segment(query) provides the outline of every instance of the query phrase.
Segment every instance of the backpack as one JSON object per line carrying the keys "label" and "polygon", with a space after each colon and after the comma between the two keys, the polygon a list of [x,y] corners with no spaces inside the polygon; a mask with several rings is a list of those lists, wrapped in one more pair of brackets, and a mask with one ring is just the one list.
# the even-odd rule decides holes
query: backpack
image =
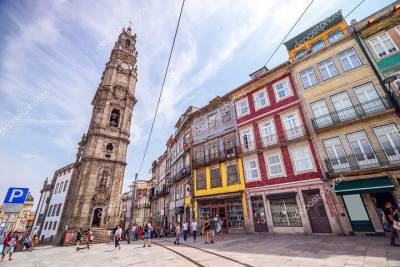
{"label": "backpack", "polygon": [[148,223],[146,223],[144,227],[144,232],[148,232],[149,230]]}

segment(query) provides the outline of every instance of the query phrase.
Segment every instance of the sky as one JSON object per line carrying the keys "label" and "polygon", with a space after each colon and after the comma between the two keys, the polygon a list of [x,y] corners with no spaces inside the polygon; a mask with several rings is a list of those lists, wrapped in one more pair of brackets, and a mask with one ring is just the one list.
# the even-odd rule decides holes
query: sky
{"label": "sky", "polygon": [[[138,68],[137,98],[138,102],[134,108],[132,121],[131,140],[128,150],[124,189],[132,182],[144,151],[179,13],[181,1],[177,0],[85,0],[53,0],[23,1],[1,0],[0,5],[0,203],[4,198],[8,187],[28,187],[37,203],[45,177],[51,180],[56,170],[75,161],[78,141],[87,130],[91,116],[91,102],[115,41],[123,28],[133,22],[132,30],[137,34]],[[199,107],[206,105],[215,96],[224,94],[248,81],[248,75],[263,66],[266,61],[311,0],[235,0],[205,1],[186,0],[178,36],[147,157],[139,177],[145,179],[150,177],[151,162],[165,151],[167,138],[174,132],[174,126],[180,115],[191,105]],[[346,16],[360,0],[316,0],[288,37],[294,36],[340,9]],[[386,0],[367,0],[346,19],[348,23],[354,18],[359,20],[393,2]],[[271,68],[287,60],[287,51],[282,45],[267,67]]]}

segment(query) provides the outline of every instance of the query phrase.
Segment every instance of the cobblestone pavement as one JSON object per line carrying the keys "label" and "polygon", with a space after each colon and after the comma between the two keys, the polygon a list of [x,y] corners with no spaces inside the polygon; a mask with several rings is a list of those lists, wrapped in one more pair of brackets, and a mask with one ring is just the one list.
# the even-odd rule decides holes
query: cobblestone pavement
{"label": "cobblestone pavement", "polygon": [[[129,245],[123,243],[121,251],[115,251],[111,244],[96,244],[89,250],[74,251],[73,247],[42,248],[30,253],[15,253],[13,263],[3,262],[0,266],[32,266],[36,267],[65,266],[161,266],[197,266],[166,248],[172,249],[189,257],[200,264],[199,266],[220,266],[228,264],[231,266],[263,266],[267,267],[282,266],[369,266],[400,266],[400,247],[392,247],[388,245],[389,241],[387,237],[356,236],[348,237],[313,235],[266,235],[229,235],[213,244],[204,244],[201,236],[195,244],[191,237],[187,244],[201,250],[185,247],[184,245],[174,246],[171,239],[158,239],[154,241],[165,247],[154,245],[150,248],[141,248],[142,242],[136,242]],[[224,256],[224,258],[219,257],[215,254]],[[233,260],[230,265],[229,259]]]}

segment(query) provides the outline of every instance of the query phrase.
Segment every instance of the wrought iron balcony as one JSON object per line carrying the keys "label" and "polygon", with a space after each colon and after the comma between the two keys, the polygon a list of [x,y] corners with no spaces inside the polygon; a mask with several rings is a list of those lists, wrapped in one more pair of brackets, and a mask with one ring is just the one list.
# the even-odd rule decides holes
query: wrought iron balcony
{"label": "wrought iron balcony", "polygon": [[192,162],[193,169],[194,168],[200,168],[208,165],[215,164],[222,162],[226,160],[232,159],[238,156],[239,152],[239,147],[233,146],[228,146],[230,147],[226,147],[222,150],[221,148],[218,152],[212,153],[210,153],[206,155],[201,155],[200,157],[196,157],[196,154]]}
{"label": "wrought iron balcony", "polygon": [[379,151],[372,151],[368,153],[360,154],[356,154],[346,155],[342,157],[334,158],[329,159],[325,160],[328,170],[329,174],[336,174],[345,172],[349,172],[357,170],[368,169],[388,166],[393,165],[400,164],[400,145],[399,148],[393,149],[386,149]]}
{"label": "wrought iron balcony", "polygon": [[327,128],[344,123],[349,122],[374,114],[384,111],[392,107],[391,102],[385,97],[380,97],[375,99],[368,101],[343,109],[321,116],[312,119],[313,128],[317,131]]}

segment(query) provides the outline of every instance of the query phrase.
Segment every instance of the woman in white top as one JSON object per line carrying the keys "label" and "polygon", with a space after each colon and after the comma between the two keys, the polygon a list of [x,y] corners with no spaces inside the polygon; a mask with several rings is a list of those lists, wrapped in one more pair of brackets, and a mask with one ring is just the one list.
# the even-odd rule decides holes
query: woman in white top
{"label": "woman in white top", "polygon": [[186,221],[185,219],[182,225],[182,226],[184,241],[187,242],[187,240],[189,232],[189,226],[187,222]]}
{"label": "woman in white top", "polygon": [[193,219],[191,224],[191,228],[193,236],[193,239],[195,243],[196,241],[197,231],[198,227],[197,223],[195,219]]}

